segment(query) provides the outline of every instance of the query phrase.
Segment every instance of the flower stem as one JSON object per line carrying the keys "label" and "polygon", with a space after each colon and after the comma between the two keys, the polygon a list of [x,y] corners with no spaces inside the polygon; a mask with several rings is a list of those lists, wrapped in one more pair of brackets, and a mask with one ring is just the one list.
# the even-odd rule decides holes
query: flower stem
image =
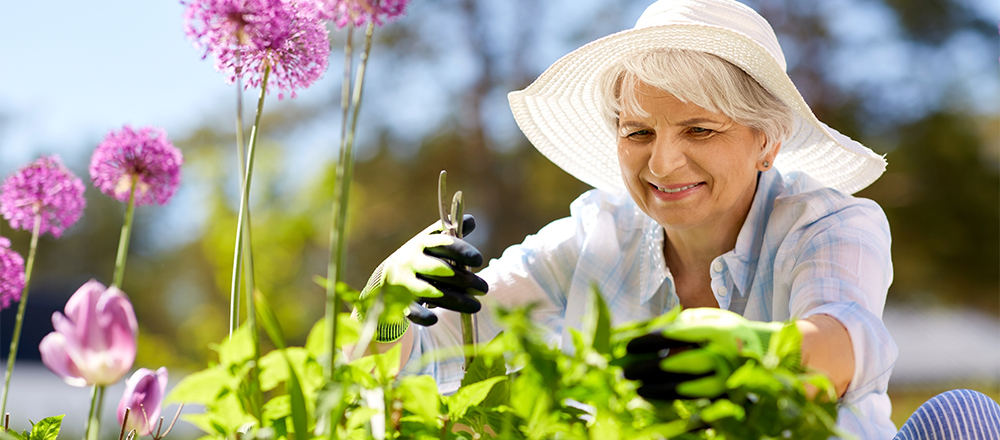
{"label": "flower stem", "polygon": [[[237,317],[239,281],[241,273],[241,264],[243,260],[245,219],[249,217],[245,215],[249,208],[249,195],[252,179],[252,175],[256,144],[259,137],[259,128],[266,92],[267,83],[271,69],[270,64],[266,64],[264,70],[254,124],[252,128],[248,147],[245,177],[242,188],[236,238],[236,249],[234,257],[231,297],[230,322],[230,338],[238,327]],[[251,325],[251,332],[256,335],[255,311],[252,292],[247,294],[247,325]]]}
{"label": "flower stem", "polygon": [[[237,155],[239,171],[240,185],[244,185],[246,164],[245,153],[246,147],[243,136],[244,132],[243,119],[243,89],[241,85],[241,78],[239,74],[241,70],[241,51],[237,48],[236,55],[237,72],[236,83],[236,123]],[[251,234],[252,229],[249,208],[244,212],[246,225],[243,238],[245,250],[241,273],[246,282],[246,291],[249,295],[253,295],[254,285],[254,269]],[[240,295],[241,291],[239,284],[241,280],[237,279],[237,283],[235,304],[240,304]],[[235,312],[235,321],[239,323],[239,308]]]}
{"label": "flower stem", "polygon": [[29,253],[26,265],[25,276],[25,282],[17,312],[13,334],[8,356],[2,397],[0,397],[0,414],[5,414],[7,398],[9,393],[10,381],[16,358],[29,292],[30,281],[34,263],[41,225],[41,215],[36,213],[32,234]]}
{"label": "flower stem", "polygon": [[[237,229],[233,268],[231,299],[230,330],[230,339],[238,327],[239,290],[242,265],[250,251],[249,238],[249,197],[256,146],[259,136],[260,123],[266,94],[266,89],[272,65],[265,63],[254,124],[251,131],[248,148],[245,174],[242,180],[241,198]],[[252,340],[254,365],[250,371],[251,414],[258,419],[262,418],[260,412],[263,398],[260,392],[259,369],[260,352],[253,290],[248,290],[246,296],[247,315],[246,320]],[[252,289],[252,276],[247,267],[247,288]],[[246,244],[246,254],[244,254],[244,244]]]}
{"label": "flower stem", "polygon": [[134,218],[135,198],[135,192],[138,179],[137,176],[133,176],[130,190],[130,194],[125,216],[125,220],[122,228],[117,256],[113,281],[113,286],[117,288],[121,287],[123,279],[131,232]]}
{"label": "flower stem", "polygon": [[[341,133],[339,148],[339,155],[336,170],[330,241],[330,257],[328,261],[328,270],[326,290],[327,301],[325,311],[326,324],[325,333],[330,349],[330,362],[326,372],[327,381],[332,381],[335,369],[336,341],[340,300],[336,290],[336,282],[339,278],[339,255],[337,251],[342,240],[342,224],[345,219],[339,219],[342,178],[344,173],[346,137],[348,118],[349,113],[353,42],[353,25],[349,23],[344,50],[344,74],[342,82],[341,100],[342,108]],[[332,413],[329,427],[331,435],[335,435],[335,424]]]}
{"label": "flower stem", "polygon": [[104,386],[95,384],[92,391],[91,402],[91,406],[88,414],[88,418],[85,430],[85,435],[84,440],[96,440],[99,436],[100,426],[101,408],[103,400]]}
{"label": "flower stem", "polygon": [[[360,56],[360,61],[353,87],[353,96],[351,104],[353,108],[350,125],[346,133],[337,170],[336,190],[337,194],[334,201],[334,227],[331,240],[331,256],[328,281],[328,290],[339,282],[344,272],[346,251],[346,230],[347,211],[354,166],[353,148],[354,138],[362,96],[362,92],[367,61],[371,47],[374,24],[369,23],[366,32],[364,49]],[[332,297],[332,304],[328,304],[328,309],[336,309],[339,303],[335,290]],[[335,349],[335,327],[333,338],[330,343],[332,353]]]}

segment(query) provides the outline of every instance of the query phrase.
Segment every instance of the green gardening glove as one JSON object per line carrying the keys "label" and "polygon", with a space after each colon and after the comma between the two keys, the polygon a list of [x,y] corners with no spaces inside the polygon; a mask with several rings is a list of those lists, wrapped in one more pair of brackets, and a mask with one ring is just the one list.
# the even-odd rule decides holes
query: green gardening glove
{"label": "green gardening glove", "polygon": [[[406,318],[418,324],[427,326],[435,324],[438,317],[422,305],[439,307],[463,313],[477,313],[482,307],[476,296],[486,294],[489,284],[466,268],[482,266],[483,257],[477,249],[464,240],[443,234],[440,222],[435,222],[403,245],[391,255],[376,269],[362,293],[362,297],[381,290],[383,294],[392,297],[419,297],[407,309]],[[395,318],[390,317],[381,322],[375,340],[379,342],[393,342],[401,336],[408,326],[408,322],[401,317]],[[475,220],[470,214],[463,217],[463,230],[467,235],[475,229]]]}
{"label": "green gardening glove", "polygon": [[768,323],[748,320],[735,313],[717,308],[694,308],[681,311],[676,320],[662,330],[635,338],[628,343],[626,347],[628,354],[624,360],[624,374],[627,379],[642,381],[637,393],[646,399],[669,400],[687,398],[715,398],[726,392],[725,383],[741,357],[760,359],[766,352],[772,334],[779,331],[786,324],[778,322]]}

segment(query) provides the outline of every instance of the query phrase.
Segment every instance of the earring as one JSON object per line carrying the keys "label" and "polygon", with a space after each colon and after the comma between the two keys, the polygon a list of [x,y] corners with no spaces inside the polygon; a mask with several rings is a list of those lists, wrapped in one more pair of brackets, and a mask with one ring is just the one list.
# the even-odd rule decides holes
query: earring
{"label": "earring", "polygon": [[764,168],[768,168],[770,165],[769,161],[763,161],[762,165],[763,165]]}

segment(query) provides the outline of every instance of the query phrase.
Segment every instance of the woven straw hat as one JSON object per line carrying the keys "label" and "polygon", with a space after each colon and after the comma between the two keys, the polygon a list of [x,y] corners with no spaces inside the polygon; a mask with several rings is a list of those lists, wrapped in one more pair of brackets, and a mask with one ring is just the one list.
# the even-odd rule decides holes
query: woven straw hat
{"label": "woven straw hat", "polygon": [[558,166],[580,180],[597,188],[610,191],[625,191],[617,156],[616,135],[602,116],[602,101],[598,81],[603,72],[618,61],[646,51],[665,48],[691,50],[714,54],[741,68],[792,109],[795,116],[791,135],[783,143],[774,165],[783,172],[802,171],[826,185],[847,193],[857,192],[875,181],[885,171],[886,163],[883,157],[823,124],[816,118],[786,73],[785,59],[774,33],[767,21],[747,6],[730,0],[659,0],[646,9],[633,28],[601,38],[585,45],[559,59],[524,90],[511,92],[508,97],[513,114],[521,130],[536,148]]}

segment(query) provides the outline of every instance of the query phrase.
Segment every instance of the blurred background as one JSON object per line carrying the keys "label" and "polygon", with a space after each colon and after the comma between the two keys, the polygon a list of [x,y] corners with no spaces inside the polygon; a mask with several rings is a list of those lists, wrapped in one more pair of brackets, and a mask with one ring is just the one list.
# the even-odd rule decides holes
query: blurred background
{"label": "blurred background", "polygon": [[[892,229],[895,275],[884,318],[901,350],[890,386],[897,425],[926,399],[943,390],[966,387],[1000,398],[1000,86],[999,4],[990,0],[831,0],[822,2],[746,0],[773,24],[785,52],[790,74],[818,118],[888,158],[888,170],[877,182],[856,195],[873,199],[885,209]],[[163,126],[185,157],[182,189],[167,206],[139,207],[123,288],[133,300],[141,327],[136,368],[169,366],[173,380],[202,367],[214,356],[208,346],[226,336],[229,287],[239,194],[235,138],[235,92],[182,34],[182,5],[174,1],[118,0],[3,3],[0,12],[0,150],[0,176],[4,177],[42,154],[57,154],[87,183],[89,156],[106,133],[125,124]],[[382,258],[436,218],[436,175],[447,168],[451,191],[462,189],[479,226],[469,239],[490,259],[552,220],[568,215],[568,204],[588,187],[561,171],[533,149],[517,129],[506,103],[506,93],[524,87],[557,58],[586,42],[632,26],[650,0],[416,0],[401,19],[376,30],[359,125],[356,181],[352,189],[347,282],[359,289]],[[323,79],[294,99],[267,98],[252,195],[254,254],[258,286],[272,302],[290,339],[300,344],[323,310],[324,290],[311,280],[326,273],[334,167],[340,128],[339,95],[345,32],[333,29],[331,67]],[[66,430],[82,431],[90,391],[66,386],[38,363],[37,343],[51,330],[50,317],[78,287],[91,278],[110,283],[125,206],[89,188],[85,216],[58,241],[46,236],[40,240],[26,324],[9,404],[15,428],[48,415],[68,412]],[[0,353],[6,358],[14,316],[13,307],[0,313]],[[13,230],[0,219],[0,232],[26,257],[30,233]],[[114,414],[121,386],[106,393],[105,416]],[[248,132],[257,90],[243,92]]]}

